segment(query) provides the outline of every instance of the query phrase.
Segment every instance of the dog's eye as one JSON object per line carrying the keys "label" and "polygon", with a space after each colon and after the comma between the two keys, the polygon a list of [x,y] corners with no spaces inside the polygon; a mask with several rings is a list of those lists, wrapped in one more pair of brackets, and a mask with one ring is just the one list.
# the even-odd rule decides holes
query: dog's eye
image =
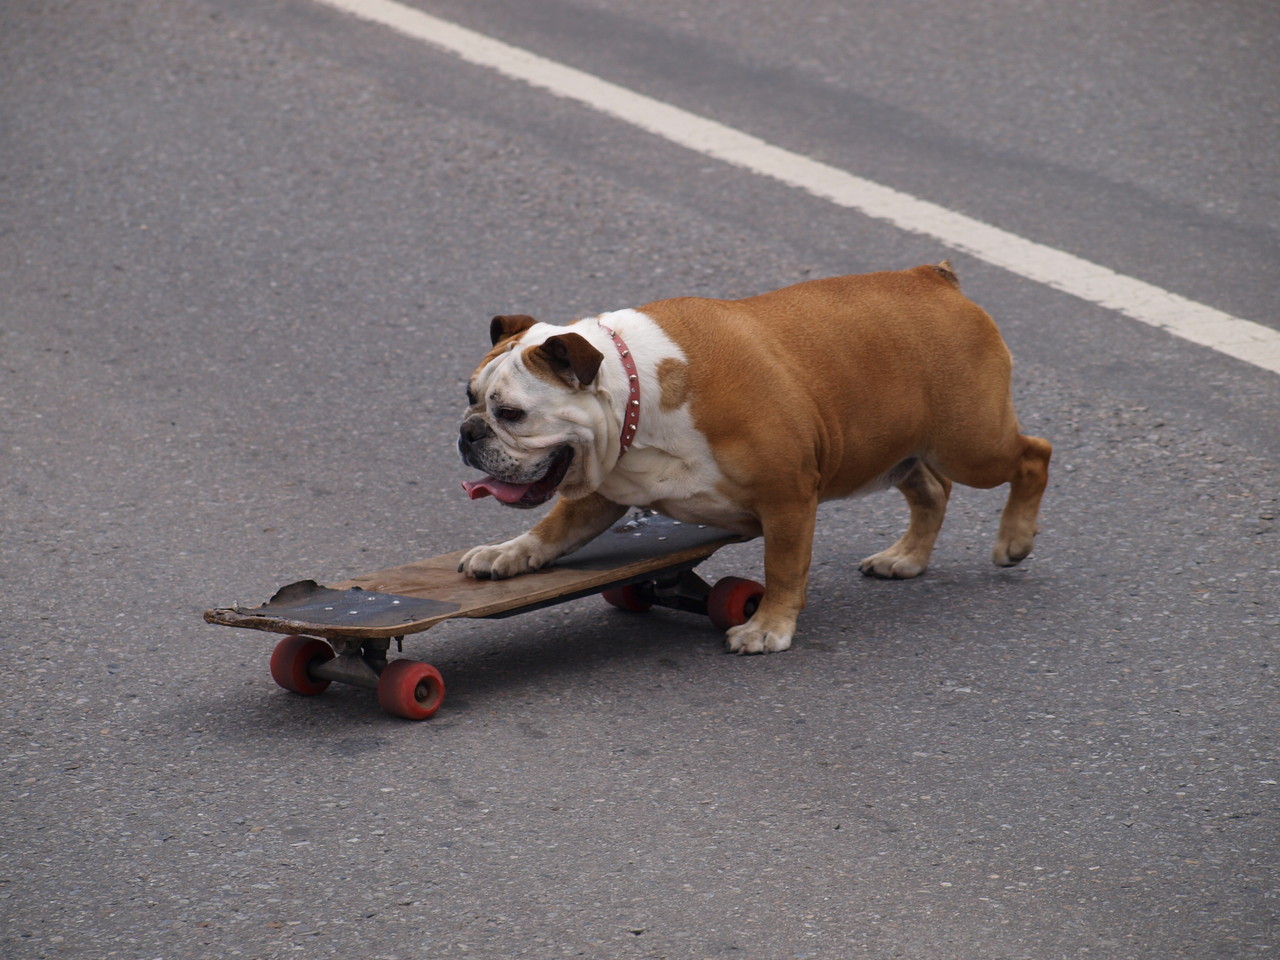
{"label": "dog's eye", "polygon": [[509,423],[514,423],[523,419],[525,415],[524,411],[518,408],[510,407],[500,407],[494,412],[499,419]]}
{"label": "dog's eye", "polygon": [[466,393],[467,399],[469,406],[476,406],[478,399],[473,389],[468,386]]}

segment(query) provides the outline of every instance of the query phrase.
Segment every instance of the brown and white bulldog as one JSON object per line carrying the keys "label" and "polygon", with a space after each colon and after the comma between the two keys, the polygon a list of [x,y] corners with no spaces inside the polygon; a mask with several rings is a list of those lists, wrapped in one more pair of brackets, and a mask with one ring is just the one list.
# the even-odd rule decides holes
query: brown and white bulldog
{"label": "brown and white bulldog", "polygon": [[908,530],[893,546],[860,562],[863,574],[887,578],[914,578],[926,569],[954,481],[980,488],[1011,484],[992,556],[997,566],[1015,565],[1031,552],[1052,445],[1021,433],[1010,395],[1011,356],[990,316],[963,295],[947,261],[936,266],[810,281],[738,301],[677,297],[552,327],[526,316],[495,316],[490,327],[493,347],[471,378],[459,448],[465,463],[491,476],[465,485],[473,498],[491,494],[511,506],[535,507],[559,493],[556,507],[529,531],[503,543],[476,547],[465,555],[459,569],[476,578],[504,578],[536,570],[603,533],[632,506],[650,507],[681,521],[709,524],[764,539],[766,592],[750,621],[728,631],[728,649],[742,654],[788,649],[805,598],[818,503],[896,486],[911,507]]}

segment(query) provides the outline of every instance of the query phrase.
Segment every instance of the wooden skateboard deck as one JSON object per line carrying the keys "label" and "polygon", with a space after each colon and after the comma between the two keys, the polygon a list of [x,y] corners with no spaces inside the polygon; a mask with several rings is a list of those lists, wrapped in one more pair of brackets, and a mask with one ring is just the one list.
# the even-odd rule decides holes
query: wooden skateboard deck
{"label": "wooden skateboard deck", "polygon": [[[205,610],[204,619],[209,623],[291,635],[278,645],[272,659],[272,675],[281,686],[302,694],[319,693],[333,680],[376,688],[384,708],[398,715],[420,720],[434,712],[443,696],[443,682],[432,666],[407,660],[386,661],[389,643],[454,618],[501,618],[599,593],[616,606],[639,611],[655,604],[708,613],[720,627],[745,620],[764,588],[732,577],[710,587],[692,569],[723,546],[745,539],[722,529],[678,522],[662,516],[641,515],[622,522],[572,554],[539,571],[504,580],[475,580],[457,572],[463,550],[377,571],[325,587],[310,579],[282,587],[266,604],[248,608],[236,606]],[[406,663],[431,671],[432,676],[417,668],[412,692]],[[423,713],[425,696],[431,712]]]}

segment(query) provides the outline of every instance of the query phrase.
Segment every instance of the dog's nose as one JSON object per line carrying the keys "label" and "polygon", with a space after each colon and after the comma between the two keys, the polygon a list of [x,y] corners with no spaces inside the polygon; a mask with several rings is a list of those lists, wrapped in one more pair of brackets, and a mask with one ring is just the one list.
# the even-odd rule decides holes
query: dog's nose
{"label": "dog's nose", "polygon": [[461,443],[468,446],[476,443],[492,435],[490,428],[483,418],[479,416],[472,416],[465,419],[460,428],[460,439]]}

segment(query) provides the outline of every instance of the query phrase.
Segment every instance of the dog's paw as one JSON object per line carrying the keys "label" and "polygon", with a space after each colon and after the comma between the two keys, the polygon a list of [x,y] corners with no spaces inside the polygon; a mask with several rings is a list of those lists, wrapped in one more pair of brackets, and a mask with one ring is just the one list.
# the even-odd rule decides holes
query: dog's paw
{"label": "dog's paw", "polygon": [[753,618],[746,623],[729,629],[727,633],[726,644],[728,651],[737,654],[755,654],[785,651],[791,647],[794,631],[794,623],[787,625],[780,624],[769,627],[757,622],[757,618]]}
{"label": "dog's paw", "polygon": [[1022,529],[1015,529],[1007,535],[1003,528],[994,548],[992,558],[995,565],[1002,567],[1008,567],[1017,565],[1031,553],[1034,543],[1036,532],[1035,528],[1024,525]]}
{"label": "dog's paw", "polygon": [[863,575],[883,579],[909,579],[921,575],[927,567],[927,557],[923,559],[906,551],[891,548],[882,552],[866,558],[860,562],[859,568]]}
{"label": "dog's paw", "polygon": [[527,534],[499,544],[478,546],[464,554],[457,569],[471,578],[496,580],[505,579],[535,571],[550,561],[543,550],[538,549],[539,543]]}
{"label": "dog's paw", "polygon": [[994,548],[992,557],[994,564],[1000,567],[1009,567],[1016,566],[1031,553],[1032,541],[1020,541],[1022,542],[1000,543]]}

